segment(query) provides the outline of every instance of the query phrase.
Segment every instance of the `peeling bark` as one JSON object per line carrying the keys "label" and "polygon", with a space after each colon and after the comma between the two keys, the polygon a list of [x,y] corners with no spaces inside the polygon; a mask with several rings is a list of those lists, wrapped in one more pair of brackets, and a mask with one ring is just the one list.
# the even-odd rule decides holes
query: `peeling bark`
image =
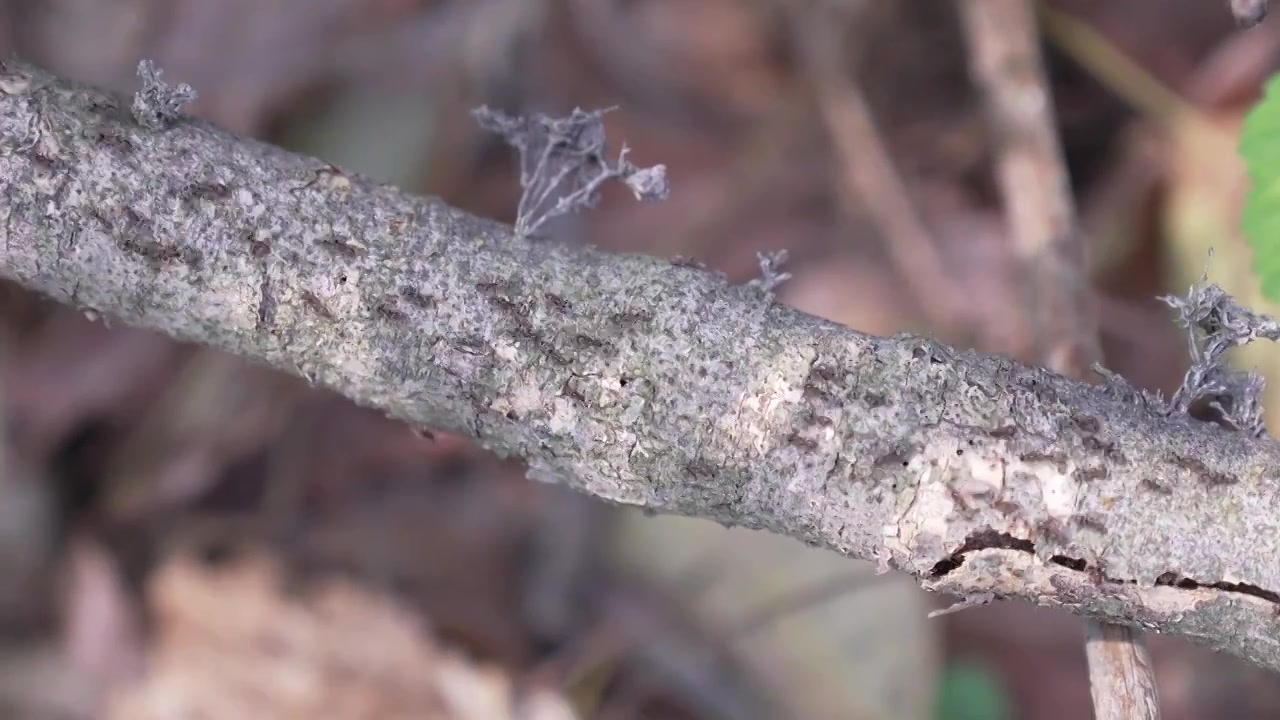
{"label": "peeling bark", "polygon": [[561,483],[607,500],[776,532],[915,575],[926,588],[966,596],[1016,597],[1147,630],[1183,635],[1267,667],[1279,668],[1280,445],[1167,412],[1124,387],[1088,385],[1001,358],[958,351],[918,337],[874,338],[775,304],[758,289],[728,285],[714,273],[660,259],[512,239],[509,228],[189,119],[152,131],[133,121],[127,101],[11,61],[0,74],[0,274],[81,310],[221,349],[307,378],[415,425],[466,433],[499,454],[525,458],[532,478]]}

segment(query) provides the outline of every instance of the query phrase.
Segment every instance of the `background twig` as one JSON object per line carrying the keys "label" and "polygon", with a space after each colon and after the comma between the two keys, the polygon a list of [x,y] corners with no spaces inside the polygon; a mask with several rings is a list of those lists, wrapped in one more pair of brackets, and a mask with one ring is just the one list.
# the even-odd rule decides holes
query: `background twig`
{"label": "background twig", "polygon": [[[1052,99],[1041,60],[1033,0],[975,0],[961,4],[971,51],[973,77],[985,96],[997,146],[996,168],[1013,242],[1027,269],[1026,295],[1035,358],[1057,372],[1083,378],[1091,366],[1102,361],[1089,286],[1086,247],[1076,221],[1069,177],[1057,138]],[[1160,717],[1156,687],[1149,652],[1133,629],[1087,621],[1086,646],[1095,714],[1099,720]]]}
{"label": "background twig", "polygon": [[804,6],[788,5],[797,49],[817,102],[819,114],[835,149],[845,191],[851,204],[863,210],[873,220],[901,281],[911,289],[911,295],[933,327],[941,331],[966,331],[973,318],[954,278],[946,272],[934,240],[915,207],[883,139],[866,97],[847,67],[852,56],[845,41],[861,4],[837,0]]}

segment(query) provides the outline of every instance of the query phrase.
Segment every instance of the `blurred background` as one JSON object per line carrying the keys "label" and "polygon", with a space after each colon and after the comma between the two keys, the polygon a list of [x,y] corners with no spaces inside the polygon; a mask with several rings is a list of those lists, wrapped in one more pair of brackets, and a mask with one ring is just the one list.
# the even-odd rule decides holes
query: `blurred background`
{"label": "blurred background", "polygon": [[[525,480],[520,464],[500,461],[449,434],[429,437],[290,377],[130,328],[109,328],[6,284],[0,298],[0,718],[310,718],[1035,719],[1091,716],[1080,619],[1011,602],[925,619],[952,599],[926,596],[910,581],[777,537],[643,514]],[[616,189],[594,210],[555,225],[555,240],[665,256],[695,257],[738,283],[758,274],[756,252],[786,248],[792,255],[780,300],[868,333],[930,332],[953,344],[1028,358],[1019,276],[990,164],[996,143],[971,78],[958,0],[0,0],[0,48],[74,78],[132,93],[142,57],[201,93],[191,112],[225,126],[508,222],[519,197],[514,153],[477,127],[469,111],[482,104],[521,114],[617,106],[606,122],[615,147],[626,139],[638,164],[666,163],[673,190],[667,202],[639,204]],[[1204,271],[1252,308],[1276,312],[1260,298],[1237,222],[1246,182],[1234,145],[1241,119],[1280,60],[1279,19],[1242,33],[1221,0],[1057,0],[1037,5],[1053,101],[1088,244],[1106,364],[1142,387],[1172,391],[1185,368],[1185,343],[1157,295],[1182,291]],[[1150,637],[1165,718],[1264,718],[1280,714],[1280,680],[1180,640]],[[898,223],[860,179],[884,152],[902,181],[899,203],[928,242],[903,250]],[[967,305],[965,326],[939,321],[936,268]],[[1280,355],[1265,346],[1239,356],[1279,385]]]}

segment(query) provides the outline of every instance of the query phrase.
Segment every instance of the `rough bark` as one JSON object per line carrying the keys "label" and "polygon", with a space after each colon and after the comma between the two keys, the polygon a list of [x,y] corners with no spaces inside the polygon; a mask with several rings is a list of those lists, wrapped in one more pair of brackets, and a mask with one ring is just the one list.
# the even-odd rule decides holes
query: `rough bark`
{"label": "rough bark", "polygon": [[996,357],[960,352],[917,337],[875,338],[777,305],[757,289],[729,285],[714,274],[665,260],[513,239],[506,227],[188,119],[154,131],[134,122],[127,101],[11,61],[0,73],[0,274],[88,312],[231,352],[309,379],[417,425],[465,432],[496,453],[524,458],[533,478],[561,483],[608,500],[777,532],[915,575],[924,587],[967,597],[1019,597],[1111,622],[1185,636],[1272,668],[1280,668],[1277,611],[1280,588],[1280,445],[1175,415],[1120,386],[1092,386]]}

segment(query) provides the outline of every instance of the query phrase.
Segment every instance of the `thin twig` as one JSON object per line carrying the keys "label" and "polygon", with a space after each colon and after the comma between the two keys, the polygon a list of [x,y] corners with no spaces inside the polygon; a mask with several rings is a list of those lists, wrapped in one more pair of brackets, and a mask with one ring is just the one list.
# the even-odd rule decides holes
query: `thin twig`
{"label": "thin twig", "polygon": [[750,611],[730,624],[727,633],[730,637],[743,638],[774,625],[781,619],[809,611],[836,599],[844,598],[868,588],[884,578],[880,575],[863,571],[839,574],[799,588]]}
{"label": "thin twig", "polygon": [[1222,144],[1223,151],[1234,152],[1236,137],[1213,124],[1195,101],[1184,97],[1122,52],[1103,35],[1083,21],[1050,6],[1042,0],[1036,9],[1041,15],[1045,38],[1091,74],[1096,80],[1149,121],[1165,129],[1186,125],[1191,127],[1203,137]]}
{"label": "thin twig", "polygon": [[[1089,292],[1085,244],[1077,226],[1068,173],[1056,133],[1053,106],[1039,48],[1032,0],[969,0],[961,5],[974,79],[984,95],[999,144],[995,166],[1015,249],[1027,268],[1027,310],[1030,314],[1034,355],[1047,366],[1064,374],[1083,378],[1089,367],[1101,360],[1097,329]],[[1159,718],[1157,694],[1149,653],[1135,630],[1088,620],[1086,648],[1095,713],[1098,720]]]}
{"label": "thin twig", "polygon": [[1154,670],[1149,651],[1139,633],[1128,627],[1102,623],[1086,619],[1086,649],[1094,714],[1097,720],[1159,718],[1160,712]]}
{"label": "thin twig", "polygon": [[1095,317],[1087,310],[1090,302],[1085,251],[1075,220],[1075,209],[1068,176],[1056,134],[1053,108],[1042,69],[1032,7],[1028,0],[977,0],[961,4],[970,50],[972,76],[985,97],[994,137],[998,139],[996,170],[1014,249],[1026,270],[1026,304],[1034,334],[1030,350],[1048,366],[1081,376],[1099,356]]}
{"label": "thin twig", "polygon": [[930,322],[938,329],[959,330],[966,328],[971,318],[958,287],[947,272],[931,234],[913,204],[877,126],[864,93],[848,72],[844,33],[855,14],[854,2],[822,3],[797,11],[792,23],[798,39],[794,43],[813,88],[821,118],[834,145],[851,204],[865,210],[882,237],[895,269]]}

